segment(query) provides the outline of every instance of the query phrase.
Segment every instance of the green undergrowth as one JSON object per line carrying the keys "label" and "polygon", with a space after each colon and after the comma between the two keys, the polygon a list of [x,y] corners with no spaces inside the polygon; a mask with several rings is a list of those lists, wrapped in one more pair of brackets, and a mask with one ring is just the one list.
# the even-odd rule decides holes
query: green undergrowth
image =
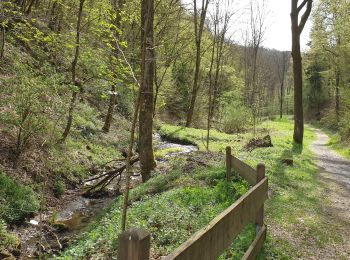
{"label": "green undergrowth", "polygon": [[[159,175],[153,178],[148,182],[137,187],[131,193],[132,206],[128,209],[128,227],[140,227],[149,230],[152,234],[152,250],[154,256],[159,256],[168,254],[185,241],[195,232],[206,225],[217,215],[229,206],[238,198],[247,191],[248,187],[246,183],[237,179],[229,183],[225,182],[225,170],[223,166],[210,167],[206,169],[202,168],[190,173],[184,174],[183,167],[187,164],[182,160],[178,159],[174,164],[174,169],[165,175]],[[123,199],[119,198],[111,208],[93,225],[85,232],[79,240],[58,259],[91,259],[115,259],[117,255],[117,239],[120,232],[121,204]],[[248,247],[252,237],[251,232],[241,237],[235,251],[241,256]]]}
{"label": "green undergrowth", "polygon": [[[328,243],[338,243],[337,236],[325,227],[319,213],[320,209],[323,188],[317,179],[317,168],[313,156],[308,147],[314,138],[314,132],[306,126],[304,148],[292,142],[293,124],[286,119],[276,121],[268,121],[261,124],[258,130],[259,136],[269,134],[272,138],[273,147],[256,149],[251,152],[241,149],[253,135],[249,134],[229,135],[213,131],[210,146],[213,151],[223,151],[227,145],[232,146],[234,155],[254,167],[259,163],[263,162],[266,166],[266,173],[269,179],[269,198],[266,204],[266,217],[265,221],[268,227],[267,239],[263,251],[259,257],[263,259],[295,259],[303,257],[300,248],[307,247],[311,242],[321,247]],[[216,162],[203,167],[198,165],[188,170],[187,161],[183,159],[176,159],[173,163],[173,170],[165,174],[158,174],[148,182],[132,190],[131,199],[133,203],[128,212],[128,227],[144,227],[152,232],[152,255],[157,256],[169,253],[196,231],[205,225],[248,189],[241,180],[235,179],[232,183],[224,184],[224,167]],[[62,255],[59,259],[87,259],[93,255],[95,259],[115,258],[117,254],[117,237],[120,232],[120,211],[121,199],[118,199],[114,205],[93,225]],[[191,129],[166,125],[161,127],[161,134],[166,137],[170,135],[175,139],[181,138],[184,142],[198,145],[200,149],[204,149],[203,138],[205,130]],[[252,241],[255,233],[254,227],[248,226],[234,242],[232,247],[220,258],[224,259],[240,259]],[[286,159],[293,162],[293,165],[285,165]],[[219,153],[221,157],[220,162],[224,162],[224,153]],[[205,152],[198,152],[205,158]]]}
{"label": "green undergrowth", "polygon": [[328,145],[329,147],[337,152],[344,157],[348,159],[350,159],[350,140],[342,138],[341,132],[340,128],[336,131],[326,124],[323,124],[315,122],[311,124],[314,125],[312,126],[319,128],[328,135],[329,139]]}
{"label": "green undergrowth", "polygon": [[[326,227],[320,213],[322,202],[323,185],[318,181],[317,174],[318,168],[309,147],[315,136],[314,131],[307,125],[305,129],[304,142],[303,147],[293,143],[293,123],[287,119],[273,121],[266,121],[258,126],[258,136],[270,134],[274,147],[254,149],[251,153],[241,149],[253,135],[248,134],[229,135],[213,131],[209,149],[223,151],[227,145],[232,147],[234,155],[254,167],[259,163],[264,163],[266,167],[266,173],[269,178],[270,197],[266,204],[266,222],[269,226],[268,237],[264,250],[264,257],[268,259],[295,259],[301,256],[299,246],[308,247],[311,243],[321,247],[329,243],[339,243],[339,237]],[[204,150],[203,136],[205,136],[205,130],[192,129],[175,126],[166,125],[161,127],[161,132],[164,137],[170,136],[174,139],[184,139],[194,143]],[[292,161],[294,165],[286,165],[285,161]]]}
{"label": "green undergrowth", "polygon": [[[85,104],[79,104],[79,109],[75,117],[73,128],[71,134],[67,139],[64,144],[58,144],[56,143],[50,146],[49,152],[52,159],[47,161],[46,165],[55,172],[56,176],[69,180],[71,182],[76,183],[87,177],[92,166],[97,165],[101,165],[118,158],[122,158],[120,151],[122,148],[126,147],[128,138],[127,129],[118,125],[114,130],[107,134],[102,131],[103,122],[99,119],[97,111]],[[122,125],[126,125],[126,119],[118,118],[119,121],[123,121]]]}
{"label": "green undergrowth", "polygon": [[0,218],[0,252],[7,250],[11,251],[20,247],[20,242],[19,238],[15,235],[9,232],[8,231],[6,222]]}
{"label": "green undergrowth", "polygon": [[0,239],[0,253],[4,250],[12,251],[18,249],[20,245],[20,241],[17,236],[8,231],[8,227],[7,223],[12,224],[16,224],[22,222],[26,217],[30,216],[36,212],[39,208],[39,203],[38,199],[30,186],[22,186],[18,184],[15,180],[8,176],[0,172]]}
{"label": "green undergrowth", "polygon": [[38,210],[39,206],[39,202],[37,197],[30,186],[24,186],[20,185],[13,179],[0,172],[0,200],[1,204],[0,211],[0,217],[8,223],[13,224],[20,223],[28,216],[34,214]]}
{"label": "green undergrowth", "polygon": [[[175,126],[166,124],[161,126],[159,132],[162,137],[167,140],[172,141],[179,143],[189,144],[198,146],[202,150],[206,150],[206,141],[207,131],[203,129],[187,128],[180,126]],[[228,134],[215,130],[211,130],[210,133],[210,147],[209,147],[211,151],[219,151],[223,152],[228,145],[236,148],[241,147],[241,143],[244,138],[253,137],[249,134],[238,134],[234,135]]]}
{"label": "green undergrowth", "polygon": [[348,159],[350,159],[350,141],[348,140],[342,140],[341,136],[339,133],[335,133],[329,130],[325,130],[323,129],[329,137],[330,138],[329,141],[328,146],[332,149],[338,152],[339,154]]}

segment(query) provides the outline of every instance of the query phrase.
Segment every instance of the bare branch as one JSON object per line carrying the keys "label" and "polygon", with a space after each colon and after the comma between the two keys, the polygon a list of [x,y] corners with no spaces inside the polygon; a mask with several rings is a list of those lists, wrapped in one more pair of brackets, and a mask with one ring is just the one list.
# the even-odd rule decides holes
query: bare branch
{"label": "bare branch", "polygon": [[299,34],[301,34],[305,26],[307,20],[311,13],[312,6],[313,2],[313,0],[307,0],[307,7],[304,13],[301,18],[299,26]]}
{"label": "bare branch", "polygon": [[298,6],[297,10],[298,14],[308,2],[310,0],[305,0]]}

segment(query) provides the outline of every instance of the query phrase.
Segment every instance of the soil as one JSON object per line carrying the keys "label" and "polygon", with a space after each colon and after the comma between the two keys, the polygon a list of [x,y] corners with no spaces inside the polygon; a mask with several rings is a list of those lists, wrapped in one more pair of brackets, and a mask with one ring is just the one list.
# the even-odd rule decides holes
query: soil
{"label": "soil", "polygon": [[271,140],[271,136],[269,135],[267,135],[261,138],[254,138],[249,141],[244,148],[245,150],[250,152],[257,148],[262,148],[273,147],[272,141]]}

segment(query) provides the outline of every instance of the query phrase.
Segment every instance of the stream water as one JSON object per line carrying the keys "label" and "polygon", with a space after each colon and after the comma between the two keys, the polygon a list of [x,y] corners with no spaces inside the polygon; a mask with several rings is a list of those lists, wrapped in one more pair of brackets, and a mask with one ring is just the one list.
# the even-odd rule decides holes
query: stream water
{"label": "stream water", "polygon": [[[59,252],[69,245],[69,242],[73,240],[96,216],[100,212],[114,201],[117,196],[115,181],[109,184],[107,188],[110,195],[102,198],[84,198],[81,194],[81,190],[72,190],[67,192],[62,198],[66,202],[65,206],[59,209],[54,208],[50,209],[46,212],[36,216],[15,231],[21,239],[21,254],[18,259],[36,259],[40,251],[46,254],[51,255]],[[158,167],[166,168],[168,163],[169,158],[190,153],[198,150],[198,147],[191,145],[184,145],[170,142],[163,140],[157,132],[154,136],[155,150],[168,150],[169,152],[162,158],[157,161]],[[139,165],[137,162],[132,168],[132,187],[141,183],[141,176],[139,172]],[[53,223],[55,224],[55,229],[50,225]]]}

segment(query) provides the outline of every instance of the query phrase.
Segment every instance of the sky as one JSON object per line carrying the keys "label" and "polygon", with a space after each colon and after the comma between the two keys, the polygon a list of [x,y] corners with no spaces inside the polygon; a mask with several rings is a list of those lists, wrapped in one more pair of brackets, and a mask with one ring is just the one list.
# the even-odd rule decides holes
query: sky
{"label": "sky", "polygon": [[[266,0],[266,31],[262,45],[267,48],[285,51],[291,51],[291,25],[290,18],[291,0]],[[247,4],[249,4],[249,0],[226,0],[231,3],[229,7],[238,10],[246,10],[241,12],[245,13],[238,16],[231,23],[230,30],[231,38],[238,43],[243,43],[242,37],[243,33],[247,26],[244,22],[250,17],[247,13]],[[307,50],[307,44],[309,41],[309,36],[311,29],[311,22],[308,21],[301,36],[301,46],[302,50]],[[194,0],[182,0],[183,3],[187,4],[188,8],[190,8]],[[262,0],[254,0],[261,4]],[[208,11],[212,12],[213,8]],[[197,1],[198,3],[202,1]]]}
{"label": "sky", "polygon": [[[268,22],[269,26],[268,26],[263,44],[265,47],[272,48],[280,50],[291,50],[291,32],[290,11],[291,5],[289,0],[268,0],[268,9],[271,13],[271,17]],[[301,36],[301,44],[303,51],[307,48],[306,44],[307,44],[309,40],[309,36],[311,29],[311,24],[310,19],[306,25]]]}

